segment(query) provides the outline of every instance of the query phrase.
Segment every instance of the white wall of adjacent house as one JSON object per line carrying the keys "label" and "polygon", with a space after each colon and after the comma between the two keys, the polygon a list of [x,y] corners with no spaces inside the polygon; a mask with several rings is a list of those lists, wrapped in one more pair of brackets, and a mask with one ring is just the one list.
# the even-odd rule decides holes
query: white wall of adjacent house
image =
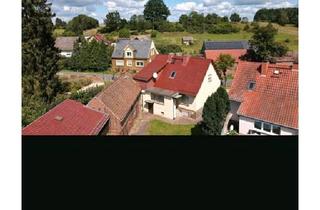
{"label": "white wall of adjacent house", "polygon": [[68,58],[72,56],[72,52],[68,51],[62,51],[61,50],[60,55],[64,57],[68,57]]}
{"label": "white wall of adjacent house", "polygon": [[195,97],[189,96],[189,104],[184,104],[178,105],[182,108],[189,109],[187,110],[197,111],[202,108],[203,108],[204,104],[209,96],[215,92],[219,87],[221,83],[219,78],[212,64],[210,64],[203,80],[200,88],[196,96]]}
{"label": "white wall of adjacent house", "polygon": [[150,51],[150,56],[153,56],[155,54],[159,54],[157,50],[153,41],[151,42]]}
{"label": "white wall of adjacent house", "polygon": [[[273,128],[273,126],[278,126],[280,125],[275,125],[271,123],[261,121],[246,117],[242,116],[239,116],[239,133],[243,135],[247,135],[253,132],[253,133],[257,133],[256,132],[263,134],[261,135],[279,135],[272,132]],[[298,135],[298,130],[281,126],[280,127],[280,135]],[[264,127],[263,123],[270,124],[271,124],[271,130],[269,131],[264,130],[263,125]],[[255,122],[258,121],[262,123],[262,124],[261,128],[256,128],[255,126]]]}
{"label": "white wall of adjacent house", "polygon": [[[153,114],[157,115],[171,119],[174,119],[176,114],[176,107],[174,103],[174,99],[173,98],[164,96],[164,100],[163,103],[157,102],[153,100],[154,101],[153,106]],[[142,98],[143,110],[145,112],[149,112],[148,105],[148,104],[146,101],[150,100],[151,102],[151,94],[147,92],[146,92],[142,94]]]}

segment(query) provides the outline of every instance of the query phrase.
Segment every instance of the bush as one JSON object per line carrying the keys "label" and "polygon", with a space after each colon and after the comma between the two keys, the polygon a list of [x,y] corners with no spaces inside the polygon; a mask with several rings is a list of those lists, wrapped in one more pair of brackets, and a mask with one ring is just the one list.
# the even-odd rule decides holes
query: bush
{"label": "bush", "polygon": [[250,32],[250,28],[249,24],[246,24],[243,29],[243,30],[248,32],[249,30]]}
{"label": "bush", "polygon": [[93,87],[88,89],[84,91],[73,92],[70,97],[70,99],[76,100],[80,102],[85,105],[95,96],[100,92],[103,90],[104,86],[101,86],[97,87]]}
{"label": "bush", "polygon": [[217,34],[221,34],[236,33],[240,31],[240,29],[238,27],[234,26],[230,23],[218,23],[220,24],[216,24],[212,25],[207,29],[208,33]]}
{"label": "bush", "polygon": [[287,37],[284,41],[287,43],[291,42],[290,41],[289,37],[288,39]]}
{"label": "bush", "polygon": [[62,34],[62,36],[77,36],[77,34],[71,31],[67,30],[65,30]]}
{"label": "bush", "polygon": [[155,38],[157,35],[157,31],[153,30],[151,33],[151,38]]}
{"label": "bush", "polygon": [[183,51],[179,45],[174,44],[171,44],[167,45],[158,45],[157,48],[160,54],[164,54],[175,53],[183,52]]}
{"label": "bush", "polygon": [[119,38],[130,38],[130,31],[126,28],[122,28],[124,29],[119,30]]}

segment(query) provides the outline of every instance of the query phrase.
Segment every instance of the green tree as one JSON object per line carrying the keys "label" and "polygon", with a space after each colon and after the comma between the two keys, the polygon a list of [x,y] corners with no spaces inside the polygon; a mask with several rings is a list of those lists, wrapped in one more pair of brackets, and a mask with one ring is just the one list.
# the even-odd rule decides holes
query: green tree
{"label": "green tree", "polygon": [[277,23],[278,21],[279,25],[283,26],[289,23],[289,19],[287,13],[283,10],[282,9],[279,13]]}
{"label": "green tree", "polygon": [[162,54],[177,53],[183,52],[182,48],[178,45],[174,44],[170,44],[168,45],[157,45],[157,50],[160,51],[158,52]]}
{"label": "green tree", "polygon": [[241,20],[240,15],[236,13],[232,13],[234,14],[231,14],[230,19],[230,21],[235,22],[240,22]]}
{"label": "green tree", "polygon": [[115,31],[119,30],[121,28],[122,24],[122,20],[118,11],[112,11],[114,12],[110,12],[106,15],[106,19],[104,20],[105,26],[105,32],[109,33]]}
{"label": "green tree", "polygon": [[67,24],[66,22],[59,18],[56,18],[55,23],[55,28],[65,28]]}
{"label": "green tree", "polygon": [[130,31],[126,28],[122,28],[124,29],[119,30],[119,38],[130,38]]}
{"label": "green tree", "polygon": [[226,85],[227,79],[226,73],[228,69],[234,66],[235,62],[235,60],[231,55],[227,54],[220,54],[218,58],[214,63],[214,66],[220,77],[221,78],[223,74],[224,84],[225,85]]}
{"label": "green tree", "polygon": [[146,4],[143,12],[145,19],[152,22],[153,28],[154,28],[156,22],[159,22],[166,21],[168,16],[170,15],[170,12],[168,8],[163,1],[164,0],[149,0]]}
{"label": "green tree", "polygon": [[59,70],[58,62],[59,58],[59,50],[54,47],[55,41],[52,33],[54,27],[51,18],[54,16],[51,11],[50,4],[48,4],[46,0],[23,0],[22,3],[22,93],[24,97],[33,96],[45,102],[50,102],[61,89],[61,84],[56,74]]}
{"label": "green tree", "polygon": [[78,41],[82,43],[80,45],[76,43],[75,44],[74,52],[71,58],[67,60],[66,66],[68,69],[75,70],[83,71],[87,70],[96,71],[101,71],[105,70],[110,66],[111,60],[111,56],[113,49],[112,47],[106,45],[102,42],[97,42],[94,40],[90,42],[85,41],[83,38]]}
{"label": "green tree", "polygon": [[264,61],[269,61],[274,57],[280,57],[286,54],[288,50],[287,46],[281,43],[275,41],[275,36],[277,33],[277,29],[273,27],[271,23],[270,22],[267,26],[263,27],[257,27],[253,29],[254,33],[252,37],[249,41],[250,47],[247,53],[244,57],[246,60],[257,61],[259,62]]}
{"label": "green tree", "polygon": [[91,17],[82,14],[75,17],[70,21],[68,23],[66,29],[69,31],[71,31],[78,35],[82,35],[83,31],[86,30],[94,28],[97,28],[99,25],[99,21]]}
{"label": "green tree", "polygon": [[204,105],[202,116],[202,121],[200,122],[200,126],[202,134],[207,135],[220,135],[223,128],[224,123],[227,113],[230,108],[228,96],[225,89],[221,87],[219,87],[217,91],[207,98],[207,99]]}

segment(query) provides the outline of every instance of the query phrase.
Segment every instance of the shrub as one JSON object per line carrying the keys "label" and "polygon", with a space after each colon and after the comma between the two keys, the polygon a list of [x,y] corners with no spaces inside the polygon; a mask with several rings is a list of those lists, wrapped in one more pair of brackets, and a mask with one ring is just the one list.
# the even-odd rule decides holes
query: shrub
{"label": "shrub", "polygon": [[246,24],[243,29],[245,31],[250,31],[250,27],[249,24]]}
{"label": "shrub", "polygon": [[90,100],[100,92],[103,90],[104,86],[100,86],[98,87],[93,87],[88,89],[84,91],[73,92],[70,97],[70,99],[76,100],[86,105]]}
{"label": "shrub", "polygon": [[130,38],[130,33],[129,29],[125,28],[124,28],[120,30],[119,31],[119,38]]}
{"label": "shrub", "polygon": [[288,39],[287,37],[284,41],[287,43],[291,42],[290,41],[289,37]]}
{"label": "shrub", "polygon": [[170,44],[168,45],[158,45],[157,48],[159,52],[159,53],[163,54],[176,53],[183,52],[183,51],[179,45],[174,44]]}
{"label": "shrub", "polygon": [[151,33],[151,38],[155,38],[157,35],[157,31],[153,30]]}

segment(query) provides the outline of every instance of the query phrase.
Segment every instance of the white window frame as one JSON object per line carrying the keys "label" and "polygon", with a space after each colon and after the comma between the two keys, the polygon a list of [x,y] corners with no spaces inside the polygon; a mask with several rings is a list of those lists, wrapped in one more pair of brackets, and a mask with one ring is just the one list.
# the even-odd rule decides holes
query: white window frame
{"label": "white window frame", "polygon": [[[130,49],[126,49],[125,52],[125,58],[133,58],[133,51]],[[128,55],[129,52],[131,55]]]}
{"label": "white window frame", "polygon": [[212,74],[209,74],[208,77],[208,82],[211,83],[212,81]]}
{"label": "white window frame", "polygon": [[127,60],[126,64],[128,65],[126,66],[132,66],[132,60]]}
{"label": "white window frame", "polygon": [[[254,123],[255,126],[255,122],[260,122],[261,124],[261,128],[259,129],[254,126],[253,129],[254,130],[261,133],[261,134],[276,135],[281,135],[281,128],[283,128],[279,125],[276,125],[271,123],[258,120],[255,120]],[[280,133],[278,134],[274,133],[273,131],[273,127],[279,127],[280,129]],[[264,124],[269,124],[270,126],[270,132],[265,130],[264,129]]]}
{"label": "white window frame", "polygon": [[[136,66],[137,67],[144,67],[144,61],[140,60],[138,60],[135,62]],[[142,62],[142,65],[138,65],[139,62]]]}
{"label": "white window frame", "polygon": [[116,66],[124,66],[124,60],[116,60]]}

